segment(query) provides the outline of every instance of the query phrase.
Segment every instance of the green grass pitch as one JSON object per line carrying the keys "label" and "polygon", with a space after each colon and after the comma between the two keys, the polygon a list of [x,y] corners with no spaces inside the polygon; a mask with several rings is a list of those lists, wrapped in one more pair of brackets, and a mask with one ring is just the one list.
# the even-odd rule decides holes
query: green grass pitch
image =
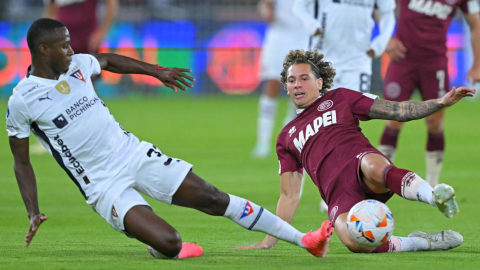
{"label": "green grass pitch", "polygon": [[[181,234],[183,241],[196,242],[204,248],[204,255],[200,258],[172,261],[155,260],[147,253],[146,246],[115,231],[87,205],[75,185],[49,155],[31,157],[37,178],[40,208],[49,218],[40,228],[30,247],[25,248],[24,239],[29,222],[14,176],[6,131],[0,145],[0,269],[260,269],[268,268],[281,269],[443,269],[447,268],[466,269],[480,269],[479,214],[480,199],[479,190],[480,114],[478,101],[463,101],[447,110],[445,123],[446,137],[446,152],[441,181],[452,185],[455,189],[461,212],[451,221],[431,206],[394,196],[388,203],[396,222],[395,235],[404,236],[415,230],[433,232],[448,229],[456,230],[464,236],[464,245],[451,251],[383,254],[351,254],[334,235],[326,258],[316,258],[296,246],[281,242],[273,250],[232,250],[233,247],[252,244],[265,238],[263,233],[247,231],[223,217],[211,217],[197,211],[164,204],[148,199],[157,214],[174,226]],[[182,93],[174,97],[130,100],[105,100],[111,112],[124,127],[142,140],[152,142],[169,156],[181,158],[193,164],[195,172],[223,191],[247,198],[274,212],[279,195],[278,163],[274,153],[267,160],[255,160],[249,157],[255,141],[256,120],[258,99],[254,97],[215,97],[193,98]],[[396,160],[397,166],[413,170],[421,176],[425,175],[424,153],[426,137],[424,121],[408,122],[401,134]],[[306,184],[300,205],[292,224],[303,232],[317,229],[328,216],[318,211],[319,193],[311,181]],[[376,146],[385,123],[377,120],[361,123],[364,133]],[[280,103],[276,135],[281,130],[280,124],[286,108],[286,97]],[[6,99],[0,102],[5,109]]]}

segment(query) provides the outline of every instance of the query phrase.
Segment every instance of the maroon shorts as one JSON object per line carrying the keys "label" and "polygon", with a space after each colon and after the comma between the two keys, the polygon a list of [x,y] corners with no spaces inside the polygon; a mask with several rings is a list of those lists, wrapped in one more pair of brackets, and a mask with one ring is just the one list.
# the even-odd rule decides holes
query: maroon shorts
{"label": "maroon shorts", "polygon": [[330,195],[327,203],[328,207],[330,221],[334,224],[337,217],[341,214],[347,212],[357,203],[363,200],[374,199],[384,203],[388,201],[395,193],[391,192],[384,194],[375,194],[363,181],[360,167],[362,158],[369,153],[376,153],[384,156],[381,152],[375,149],[376,150],[371,150],[361,153],[354,159],[348,162],[340,174],[339,173],[332,183],[339,188],[333,188],[332,194]]}
{"label": "maroon shorts", "polygon": [[399,63],[391,61],[388,67],[385,79],[384,92],[384,99],[394,101],[405,101],[410,99],[415,89],[418,88],[421,94],[423,100],[435,99],[444,96],[446,92],[450,91],[450,82],[448,76],[448,66],[447,57],[428,61],[428,63],[422,63],[407,61],[403,61]]}

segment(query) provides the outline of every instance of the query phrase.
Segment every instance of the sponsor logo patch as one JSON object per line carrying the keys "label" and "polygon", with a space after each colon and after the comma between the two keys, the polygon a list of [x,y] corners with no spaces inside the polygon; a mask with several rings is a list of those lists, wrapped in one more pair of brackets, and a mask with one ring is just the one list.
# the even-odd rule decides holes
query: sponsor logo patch
{"label": "sponsor logo patch", "polygon": [[45,100],[52,100],[52,99],[48,97],[48,91],[45,97],[42,97],[38,99],[39,102]]}
{"label": "sponsor logo patch", "polygon": [[57,116],[53,121],[53,122],[57,128],[61,129],[61,128],[65,127],[68,123],[68,122],[65,117],[64,117],[62,113],[61,115]]}
{"label": "sponsor logo patch", "polygon": [[254,211],[251,205],[247,200],[242,214],[239,219],[239,220],[250,215],[250,214],[254,213]]}
{"label": "sponsor logo patch", "polygon": [[330,109],[333,105],[333,101],[329,100],[327,100],[323,102],[317,107],[318,111],[324,111]]}
{"label": "sponsor logo patch", "polygon": [[65,81],[60,81],[62,82],[58,83],[55,87],[57,91],[61,93],[66,95],[70,93],[70,88],[69,84]]}
{"label": "sponsor logo patch", "polygon": [[71,74],[70,76],[77,79],[82,81],[85,82],[84,78],[80,70],[80,69],[76,71]]}

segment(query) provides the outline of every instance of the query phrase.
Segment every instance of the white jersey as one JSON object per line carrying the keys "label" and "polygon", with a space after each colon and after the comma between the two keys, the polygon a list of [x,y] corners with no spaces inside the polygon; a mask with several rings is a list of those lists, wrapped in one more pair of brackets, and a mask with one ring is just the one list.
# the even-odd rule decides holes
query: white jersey
{"label": "white jersey", "polygon": [[283,61],[290,50],[300,49],[307,50],[308,48],[310,37],[301,20],[296,16],[292,15],[292,10],[294,2],[291,0],[263,0],[266,1],[273,2],[274,8],[274,19],[268,26],[263,45],[261,61],[261,70],[260,77],[265,80],[280,79],[280,74],[283,69]]}
{"label": "white jersey", "polygon": [[[303,6],[310,10],[310,18],[307,13],[300,14],[296,13],[303,18],[304,24],[309,30],[311,35],[319,27],[324,32],[321,36],[313,38],[311,45],[311,50],[315,45],[319,51],[325,55],[326,60],[332,62],[334,68],[344,70],[371,70],[372,59],[366,53],[369,49],[374,47],[371,41],[372,33],[375,23],[373,19],[373,13],[375,6],[380,13],[391,12],[395,9],[395,0],[297,0],[297,2],[302,2]],[[385,47],[391,34],[390,32],[388,38],[383,41]]]}
{"label": "white jersey", "polygon": [[96,200],[93,195],[108,183],[112,184],[114,176],[128,164],[130,154],[139,143],[138,139],[132,134],[125,131],[110,113],[107,107],[96,94],[90,77],[101,72],[100,64],[95,57],[85,54],[72,55],[72,61],[67,72],[55,80],[46,79],[27,74],[14,89],[13,93],[8,102],[7,117],[7,126],[8,136],[14,136],[18,138],[25,138],[30,136],[30,130],[44,144],[52,155],[78,187],[88,201]]}

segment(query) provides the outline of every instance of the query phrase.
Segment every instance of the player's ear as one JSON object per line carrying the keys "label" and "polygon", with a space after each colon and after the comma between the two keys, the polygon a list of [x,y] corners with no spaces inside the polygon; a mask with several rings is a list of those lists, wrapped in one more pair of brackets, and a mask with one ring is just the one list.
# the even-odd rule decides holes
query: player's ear
{"label": "player's ear", "polygon": [[324,79],[320,78],[316,80],[318,90],[321,90],[323,86],[323,80]]}

